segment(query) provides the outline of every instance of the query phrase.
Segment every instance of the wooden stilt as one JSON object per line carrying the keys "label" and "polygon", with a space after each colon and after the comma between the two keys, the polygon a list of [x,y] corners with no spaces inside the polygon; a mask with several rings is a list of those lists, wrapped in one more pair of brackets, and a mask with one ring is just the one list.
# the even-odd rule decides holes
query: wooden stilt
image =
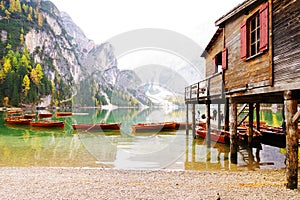
{"label": "wooden stilt", "polygon": [[188,114],[189,112],[189,107],[187,103],[186,105],[186,135],[189,135],[189,126],[188,128],[189,120]]}
{"label": "wooden stilt", "polygon": [[210,106],[210,102],[207,102],[206,105],[206,127],[207,131],[206,129],[207,132],[206,137],[207,147],[210,148],[210,141],[211,143],[210,136],[211,125],[210,121],[211,119]]}
{"label": "wooden stilt", "polygon": [[195,117],[195,104],[192,104],[192,134],[194,139],[196,139],[196,123],[195,120],[196,122]]}
{"label": "wooden stilt", "polygon": [[256,128],[259,132],[260,130],[260,104],[258,103],[256,103]]}
{"label": "wooden stilt", "polygon": [[254,106],[253,108],[253,103],[249,103],[249,124],[248,139],[248,145],[251,146],[253,137],[253,112]]}
{"label": "wooden stilt", "polygon": [[221,112],[221,105],[222,104],[218,103],[217,112],[218,126],[218,130],[222,129],[221,128],[221,120],[220,116]]}
{"label": "wooden stilt", "polygon": [[297,110],[297,101],[293,96],[293,92],[291,91],[285,91],[284,94],[284,108],[286,127],[286,168],[287,188],[290,189],[297,189],[298,185],[298,131],[297,122],[293,122],[292,118],[296,114]]}
{"label": "wooden stilt", "polygon": [[237,164],[237,153],[238,149],[237,136],[237,103],[236,103],[231,100],[230,103],[230,139],[230,154],[231,162],[235,164]]}
{"label": "wooden stilt", "polygon": [[225,107],[225,111],[224,116],[225,114],[224,129],[225,131],[229,131],[229,101],[230,100],[226,99]]}

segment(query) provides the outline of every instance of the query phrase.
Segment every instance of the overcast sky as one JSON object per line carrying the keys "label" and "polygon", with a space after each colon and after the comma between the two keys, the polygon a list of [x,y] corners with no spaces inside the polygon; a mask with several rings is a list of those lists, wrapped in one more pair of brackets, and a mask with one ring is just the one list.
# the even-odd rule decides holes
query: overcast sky
{"label": "overcast sky", "polygon": [[68,13],[76,24],[82,29],[87,37],[99,44],[121,33],[142,28],[157,28],[166,29],[180,33],[193,40],[204,49],[216,30],[214,22],[244,0],[210,0],[206,1],[200,0],[51,0],[60,10]]}

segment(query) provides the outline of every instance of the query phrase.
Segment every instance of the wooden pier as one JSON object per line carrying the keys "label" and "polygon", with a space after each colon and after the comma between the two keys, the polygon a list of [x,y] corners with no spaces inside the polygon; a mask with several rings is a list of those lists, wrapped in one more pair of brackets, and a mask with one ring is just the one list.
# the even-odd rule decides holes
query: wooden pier
{"label": "wooden pier", "polygon": [[[196,83],[185,88],[185,99],[186,107],[192,103],[193,136],[195,137],[195,104],[206,104],[206,122],[208,133],[207,142],[210,143],[209,131],[211,127],[211,104],[218,104],[218,113],[220,113],[220,105],[224,104],[224,130],[230,130],[230,157],[232,163],[237,163],[237,157],[238,148],[237,139],[237,128],[241,122],[238,122],[238,105],[247,105],[249,123],[248,144],[252,145],[253,129],[254,125],[259,129],[260,125],[259,120],[254,124],[254,115],[259,119],[260,108],[260,104],[265,103],[270,103],[283,104],[284,108],[283,116],[286,136],[286,168],[287,188],[295,190],[298,186],[298,141],[299,137],[297,124],[300,117],[300,111],[297,110],[300,99],[300,46],[298,42],[300,39],[300,8],[299,1],[257,0],[246,0],[228,13],[220,18],[215,23],[218,28],[210,41],[201,56],[206,59],[206,78]],[[220,125],[218,121],[218,129]]]}

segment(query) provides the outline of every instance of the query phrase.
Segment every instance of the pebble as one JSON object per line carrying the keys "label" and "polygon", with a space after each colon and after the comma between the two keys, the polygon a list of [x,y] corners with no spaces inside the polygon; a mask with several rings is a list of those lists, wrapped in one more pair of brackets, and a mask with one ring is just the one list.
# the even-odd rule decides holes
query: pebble
{"label": "pebble", "polygon": [[54,168],[48,167],[16,168],[3,167],[0,171],[0,199],[108,199],[160,199],[201,199],[224,200],[259,199],[300,200],[300,190],[289,190],[285,188],[285,170],[234,171],[234,172],[227,171],[217,172],[157,170],[123,170],[92,168]]}

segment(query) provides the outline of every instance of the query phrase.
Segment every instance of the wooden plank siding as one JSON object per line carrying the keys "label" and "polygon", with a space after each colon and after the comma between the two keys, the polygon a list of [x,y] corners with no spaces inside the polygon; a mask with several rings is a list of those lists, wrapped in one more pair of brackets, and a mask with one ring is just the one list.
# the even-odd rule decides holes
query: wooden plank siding
{"label": "wooden plank siding", "polygon": [[245,60],[241,60],[241,46],[240,41],[241,37],[241,33],[240,29],[242,22],[246,20],[254,14],[258,12],[262,5],[263,4],[259,4],[246,14],[243,12],[239,15],[232,19],[228,19],[228,20],[225,24],[225,45],[228,49],[228,68],[225,72],[224,80],[225,84],[225,88],[228,93],[242,89],[248,89],[269,86],[271,86],[272,75],[273,74],[269,72],[272,71],[272,65],[270,59],[272,54],[270,51],[266,51],[263,53],[253,57],[248,58]]}
{"label": "wooden plank siding", "polygon": [[[285,86],[285,89],[291,89],[289,87],[290,83],[300,82],[300,22],[300,1],[283,0],[273,0],[273,34],[274,40],[273,44],[274,48],[274,86]],[[298,88],[300,90],[300,83]]]}

